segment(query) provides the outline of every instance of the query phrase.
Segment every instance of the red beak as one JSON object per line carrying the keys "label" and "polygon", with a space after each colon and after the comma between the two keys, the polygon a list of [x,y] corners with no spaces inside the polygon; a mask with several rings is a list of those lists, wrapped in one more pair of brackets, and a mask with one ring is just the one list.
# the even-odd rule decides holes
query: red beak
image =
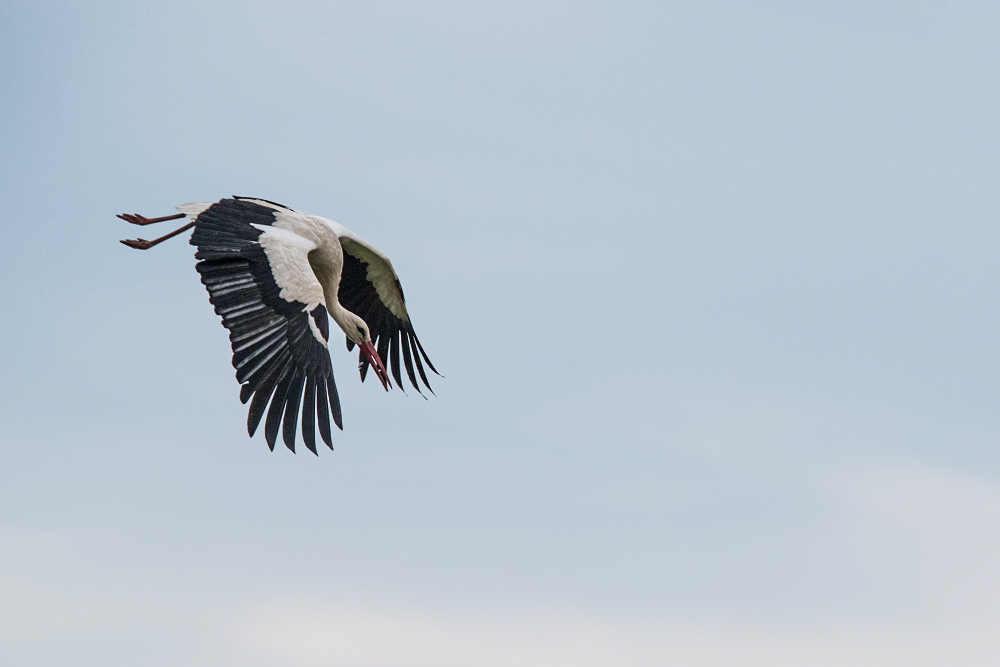
{"label": "red beak", "polygon": [[392,386],[387,372],[379,356],[372,343],[370,341],[361,343],[360,348],[365,355],[369,364],[381,382],[386,391]]}

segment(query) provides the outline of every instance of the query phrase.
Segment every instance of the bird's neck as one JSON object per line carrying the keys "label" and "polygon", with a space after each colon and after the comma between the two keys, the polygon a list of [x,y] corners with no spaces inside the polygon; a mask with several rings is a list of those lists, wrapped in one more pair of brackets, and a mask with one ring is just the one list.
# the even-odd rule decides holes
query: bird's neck
{"label": "bird's neck", "polygon": [[335,296],[331,299],[327,299],[327,310],[331,317],[346,335],[350,338],[352,333],[356,333],[355,324],[351,319],[349,311],[343,308]]}
{"label": "bird's neck", "polygon": [[330,244],[323,244],[308,255],[311,267],[323,289],[326,308],[329,315],[346,334],[350,324],[347,312],[339,303],[338,296],[340,277],[340,269],[343,261],[339,243],[335,247]]}

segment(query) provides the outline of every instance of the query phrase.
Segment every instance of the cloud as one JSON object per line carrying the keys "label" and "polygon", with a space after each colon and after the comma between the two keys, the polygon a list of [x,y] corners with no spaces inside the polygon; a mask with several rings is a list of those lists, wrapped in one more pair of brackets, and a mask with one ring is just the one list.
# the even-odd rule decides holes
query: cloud
{"label": "cloud", "polygon": [[992,665],[1000,643],[985,618],[973,625],[934,628],[882,629],[846,627],[793,629],[761,626],[699,625],[672,620],[629,620],[534,612],[496,616],[469,615],[288,602],[258,606],[230,630],[235,652],[248,663],[336,667],[505,667],[512,665],[534,667],[632,665],[637,667],[671,665],[709,667],[805,665]]}

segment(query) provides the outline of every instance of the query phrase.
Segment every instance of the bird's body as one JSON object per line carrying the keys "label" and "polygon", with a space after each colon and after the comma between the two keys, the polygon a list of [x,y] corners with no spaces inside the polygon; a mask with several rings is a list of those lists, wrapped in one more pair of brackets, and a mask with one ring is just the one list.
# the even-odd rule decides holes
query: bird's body
{"label": "bird's body", "polygon": [[315,453],[315,427],[318,423],[321,438],[332,448],[330,417],[342,429],[341,411],[328,350],[329,332],[327,313],[346,334],[348,350],[360,346],[359,365],[363,381],[370,366],[387,389],[391,384],[385,366],[389,366],[398,385],[402,385],[402,364],[412,385],[420,392],[417,376],[430,389],[423,363],[437,373],[413,332],[399,280],[388,257],[338,223],[260,199],[236,197],[215,202],[178,205],[179,215],[150,220],[137,215],[120,215],[123,220],[142,225],[186,216],[190,221],[185,227],[154,241],[122,241],[131,247],[145,249],[194,226],[190,243],[196,246],[197,269],[211,301],[230,334],[237,378],[241,385],[241,401],[250,403],[247,428],[252,437],[266,412],[265,437],[272,450],[280,429],[286,446],[294,452],[296,425],[300,403],[302,408],[302,436],[307,447]]}

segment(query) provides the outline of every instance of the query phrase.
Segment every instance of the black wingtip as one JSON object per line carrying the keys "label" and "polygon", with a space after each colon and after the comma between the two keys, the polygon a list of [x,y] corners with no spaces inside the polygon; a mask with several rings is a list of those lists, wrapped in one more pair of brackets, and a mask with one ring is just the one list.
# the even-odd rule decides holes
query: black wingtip
{"label": "black wingtip", "polygon": [[333,451],[333,447],[330,426],[330,421],[328,407],[328,402],[325,377],[319,376],[316,380],[316,391],[315,402],[316,412],[321,439]]}
{"label": "black wingtip", "polygon": [[315,380],[312,374],[308,374],[306,381],[302,401],[302,418],[301,423],[303,440],[309,450],[318,456],[315,440]]}
{"label": "black wingtip", "polygon": [[400,364],[400,344],[401,332],[391,335],[389,342],[389,359],[385,360],[386,365],[391,367],[392,376],[395,380],[401,391],[406,394],[402,381]]}
{"label": "black wingtip", "polygon": [[259,425],[267,406],[273,387],[269,387],[266,391],[262,388],[255,393],[248,412],[247,427],[249,436],[253,437]]}
{"label": "black wingtip", "polygon": [[423,395],[419,385],[417,382],[412,361],[409,337],[408,333],[404,332],[400,337],[402,355],[408,379],[409,379],[411,384],[422,397]]}
{"label": "black wingtip", "polygon": [[253,437],[267,409],[268,402],[272,395],[279,377],[284,373],[290,360],[290,358],[281,369],[273,369],[264,376],[257,385],[248,412],[248,419],[247,423],[249,436]]}
{"label": "black wingtip", "polygon": [[269,446],[273,451],[281,425],[281,420],[285,405],[285,401],[288,391],[291,378],[289,377],[282,380],[278,385],[272,398],[265,421],[265,436]]}
{"label": "black wingtip", "polygon": [[298,411],[305,378],[303,374],[296,370],[291,381],[287,395],[282,428],[283,439],[286,445],[291,451],[295,452],[295,439],[297,427]]}
{"label": "black wingtip", "polygon": [[334,422],[340,430],[343,430],[342,413],[339,399],[339,395],[331,368],[331,371],[327,379],[329,406]]}
{"label": "black wingtip", "polygon": [[415,334],[413,334],[412,337],[421,355],[428,366],[432,372],[441,377],[444,377],[436,369],[426,353],[419,340]]}

